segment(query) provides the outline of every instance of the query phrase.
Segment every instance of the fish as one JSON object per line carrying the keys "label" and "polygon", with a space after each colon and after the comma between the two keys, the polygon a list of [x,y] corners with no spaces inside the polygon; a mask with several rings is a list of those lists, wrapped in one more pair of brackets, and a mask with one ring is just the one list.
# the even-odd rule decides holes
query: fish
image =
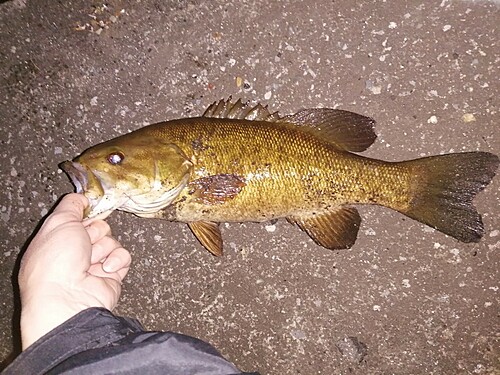
{"label": "fish", "polygon": [[85,217],[108,216],[113,210],[122,210],[139,216],[186,223],[200,243],[215,256],[223,254],[223,242],[219,225],[224,222],[264,222],[284,218],[304,231],[320,246],[333,250],[352,248],[357,238],[361,218],[356,205],[379,205],[394,210],[465,243],[478,242],[484,233],[484,224],[473,203],[474,197],[492,181],[499,164],[499,157],[491,153],[478,151],[447,154],[393,162],[359,155],[376,141],[375,119],[346,110],[323,108],[302,109],[294,114],[281,116],[278,112],[271,112],[268,106],[229,99],[212,103],[200,117],[183,118],[149,125],[91,147],[72,160],[61,163],[60,168],[68,175],[77,192],[85,195],[90,203]]}

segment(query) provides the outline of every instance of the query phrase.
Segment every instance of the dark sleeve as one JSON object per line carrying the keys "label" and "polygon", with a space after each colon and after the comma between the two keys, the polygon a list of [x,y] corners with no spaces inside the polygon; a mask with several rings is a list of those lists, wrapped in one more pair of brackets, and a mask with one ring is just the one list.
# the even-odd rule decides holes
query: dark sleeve
{"label": "dark sleeve", "polygon": [[81,312],[42,337],[20,354],[5,370],[3,374],[59,374],[63,373],[80,374],[185,374],[244,374],[220,355],[216,349],[207,343],[195,338],[170,332],[145,332],[137,320],[114,316],[110,311],[100,308],[91,308]]}

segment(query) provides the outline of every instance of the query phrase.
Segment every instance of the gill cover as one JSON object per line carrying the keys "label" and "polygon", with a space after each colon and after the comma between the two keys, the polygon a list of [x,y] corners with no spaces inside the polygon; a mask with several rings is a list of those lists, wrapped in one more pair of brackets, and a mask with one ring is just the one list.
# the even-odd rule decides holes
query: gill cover
{"label": "gill cover", "polygon": [[130,212],[142,217],[153,217],[155,213],[171,204],[179,194],[188,184],[193,164],[186,156],[180,148],[174,144],[167,144],[162,146],[154,152],[153,165],[154,170],[152,184],[149,191],[142,194],[130,195],[128,201],[117,209]]}

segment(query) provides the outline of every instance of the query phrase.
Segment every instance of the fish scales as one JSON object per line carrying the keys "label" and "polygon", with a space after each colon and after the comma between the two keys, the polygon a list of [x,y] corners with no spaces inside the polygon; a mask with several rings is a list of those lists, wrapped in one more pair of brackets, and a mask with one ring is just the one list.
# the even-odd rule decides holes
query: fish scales
{"label": "fish scales", "polygon": [[402,208],[407,204],[407,192],[410,182],[410,174],[395,164],[362,157],[357,155],[335,150],[331,145],[295,128],[273,123],[259,122],[250,122],[246,120],[200,119],[195,118],[178,120],[156,125],[150,129],[145,129],[145,136],[160,137],[179,146],[190,159],[195,160],[192,179],[222,174],[232,174],[243,177],[246,185],[240,194],[223,205],[200,203],[190,197],[188,190],[173,202],[174,207],[164,217],[169,220],[188,221],[207,220],[219,222],[265,221],[273,218],[322,212],[333,206],[351,203],[370,203]]}
{"label": "fish scales", "polygon": [[350,248],[355,241],[362,220],[354,205],[375,204],[395,210],[464,242],[477,242],[485,232],[481,217],[473,205],[474,196],[486,187],[495,175],[499,163],[498,156],[485,152],[470,152],[442,155],[397,162],[390,162],[361,156],[357,153],[366,150],[376,139],[373,119],[352,112],[323,108],[307,109],[282,117],[259,104],[253,107],[239,101],[227,100],[212,104],[201,117],[173,120],[148,126],[92,147],[73,160],[62,163],[61,167],[69,176],[78,192],[86,195],[90,203],[88,217],[106,215],[116,209],[130,212],[139,216],[185,222],[204,246],[215,255],[222,255],[223,242],[217,223],[226,222],[265,221],[282,217],[302,229],[318,244],[329,249]]}

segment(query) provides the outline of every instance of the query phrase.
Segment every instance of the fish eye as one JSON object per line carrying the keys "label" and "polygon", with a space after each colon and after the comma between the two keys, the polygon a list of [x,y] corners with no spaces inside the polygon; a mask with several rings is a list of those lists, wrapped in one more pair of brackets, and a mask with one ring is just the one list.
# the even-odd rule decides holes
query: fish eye
{"label": "fish eye", "polygon": [[119,164],[123,161],[125,157],[123,153],[121,152],[116,152],[112,153],[107,156],[107,160],[110,164],[114,165],[118,165]]}

